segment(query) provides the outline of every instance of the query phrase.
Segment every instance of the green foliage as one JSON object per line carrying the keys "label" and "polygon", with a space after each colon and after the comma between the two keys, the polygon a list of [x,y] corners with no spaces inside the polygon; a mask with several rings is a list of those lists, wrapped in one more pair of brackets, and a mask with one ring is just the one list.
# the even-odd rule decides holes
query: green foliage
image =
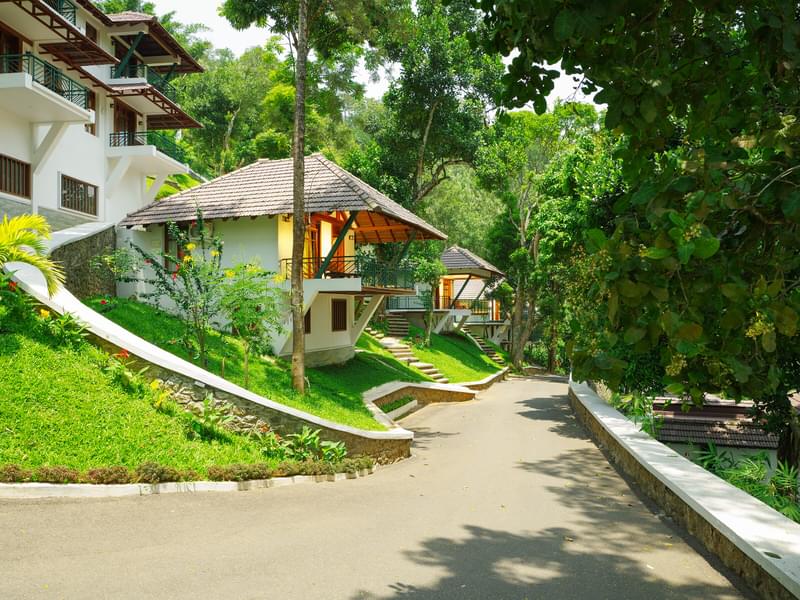
{"label": "green foliage", "polygon": [[[432,334],[430,344],[423,346],[415,345],[413,351],[420,360],[434,365],[446,377],[452,382],[467,382],[480,380],[496,373],[500,368],[487,356],[473,342],[460,334],[444,335]],[[409,335],[412,339],[425,333],[412,325]]]}
{"label": "green foliage", "polygon": [[63,345],[74,348],[79,347],[87,336],[86,326],[81,323],[74,317],[68,313],[60,315],[54,315],[48,311],[42,310],[38,320],[40,327],[44,330],[52,337],[56,344]]}
{"label": "green foliage", "polygon": [[405,396],[394,400],[388,403],[381,405],[380,408],[384,413],[390,413],[414,401],[414,398],[411,396]]}
{"label": "green foliage", "polygon": [[654,414],[653,407],[653,397],[646,396],[640,393],[636,392],[629,394],[623,395],[615,393],[612,397],[611,404],[638,425],[649,435],[653,437],[657,436],[659,430],[663,424],[664,417]]}
{"label": "green foliage", "polygon": [[[632,6],[580,1],[566,7],[558,2],[531,3],[510,0],[484,4],[488,34],[483,41],[489,52],[519,49],[506,80],[505,101],[512,106],[532,101],[540,113],[557,73],[537,65],[560,61],[564,71],[579,78],[584,92],[599,91],[594,101],[607,104],[605,128],[625,137],[617,152],[627,186],[613,205],[614,224],[588,244],[596,268],[588,289],[590,300],[606,315],[594,330],[600,345],[581,344],[572,358],[577,378],[601,377],[616,387],[627,362],[609,360],[619,346],[628,345],[640,352],[659,350],[665,385],[676,393],[698,400],[704,392],[722,392],[733,398],[752,397],[772,429],[780,432],[782,457],[796,464],[800,459],[797,417],[788,407],[787,393],[800,387],[796,338],[800,299],[795,283],[800,275],[800,251],[797,153],[800,147],[797,103],[793,101],[800,82],[800,72],[787,66],[800,62],[800,37],[795,4],[775,1],[674,6],[666,4]],[[633,328],[647,331],[641,340],[629,333]]]}
{"label": "green foliage", "polygon": [[766,451],[734,459],[730,452],[718,449],[712,442],[707,447],[695,453],[693,458],[699,465],[758,499],[794,521],[800,523],[800,489],[798,485],[798,472],[797,468],[779,460],[775,471],[768,477],[769,461]]}
{"label": "green foliage", "polygon": [[302,461],[307,460],[317,455],[320,451],[320,429],[312,430],[305,425],[299,433],[289,434],[287,442],[287,449],[289,457],[295,460]]}
{"label": "green foliage", "polygon": [[286,292],[275,286],[276,278],[274,274],[252,264],[245,264],[226,271],[226,281],[222,289],[222,297],[220,303],[221,312],[229,322],[233,333],[240,339],[244,352],[244,386],[249,387],[249,360],[253,352],[261,354],[267,353],[270,349],[271,336],[282,331],[284,318],[287,311],[287,303]]}
{"label": "green foliage", "polygon": [[332,464],[337,464],[342,462],[347,456],[347,450],[345,444],[342,442],[334,442],[326,440],[320,443],[320,456],[323,461]]}
{"label": "green foliage", "polygon": [[211,441],[216,440],[225,442],[229,439],[229,432],[227,430],[233,420],[233,416],[226,408],[215,403],[214,399],[212,394],[208,394],[203,401],[203,404],[198,413],[189,413],[187,420],[187,434],[190,439],[197,439],[205,441]]}
{"label": "green foliage", "polygon": [[45,218],[39,215],[20,215],[9,219],[8,215],[4,215],[0,227],[0,272],[7,263],[15,262],[26,263],[40,270],[45,279],[50,295],[54,294],[59,286],[65,280],[62,268],[48,257],[48,249],[45,241],[50,238],[51,228]]}

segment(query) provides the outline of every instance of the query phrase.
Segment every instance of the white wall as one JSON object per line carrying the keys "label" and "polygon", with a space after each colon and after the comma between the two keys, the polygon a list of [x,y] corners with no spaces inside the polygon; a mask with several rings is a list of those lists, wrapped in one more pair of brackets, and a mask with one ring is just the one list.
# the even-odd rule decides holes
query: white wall
{"label": "white wall", "polygon": [[[306,348],[307,352],[343,347],[348,347],[352,346],[350,335],[354,320],[354,297],[350,295],[318,294],[310,308],[311,312],[311,333],[305,336]],[[347,331],[332,332],[332,299],[345,299],[348,304]]]}
{"label": "white wall", "polygon": [[223,261],[224,266],[231,266],[256,260],[262,268],[278,273],[279,265],[279,223],[283,220],[279,217],[260,217],[256,219],[244,219],[214,222],[214,234],[220,236],[224,242]]}

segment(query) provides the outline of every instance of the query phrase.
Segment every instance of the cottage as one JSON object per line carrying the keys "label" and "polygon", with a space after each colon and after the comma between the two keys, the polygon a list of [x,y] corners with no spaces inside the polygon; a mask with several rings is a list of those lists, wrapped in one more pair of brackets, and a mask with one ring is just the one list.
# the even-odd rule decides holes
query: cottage
{"label": "cottage", "polygon": [[[303,265],[307,365],[312,366],[344,362],[354,355],[356,342],[370,319],[387,296],[414,295],[413,268],[405,260],[386,262],[368,250],[379,244],[398,243],[406,250],[413,240],[444,240],[444,234],[392,200],[319,154],[306,157],[305,193],[307,229]],[[198,208],[213,229],[225,242],[224,260],[229,265],[256,259],[263,268],[288,277],[290,273],[293,232],[292,206],[293,174],[291,159],[279,160],[262,160],[190,190],[151,204],[130,214],[119,224],[129,232],[119,234],[120,244],[131,242],[154,252],[169,248],[170,242],[165,224],[171,221],[185,227],[196,219]],[[288,356],[293,345],[289,326],[273,339],[273,351],[280,356]],[[120,295],[131,295],[143,290],[121,286]]]}

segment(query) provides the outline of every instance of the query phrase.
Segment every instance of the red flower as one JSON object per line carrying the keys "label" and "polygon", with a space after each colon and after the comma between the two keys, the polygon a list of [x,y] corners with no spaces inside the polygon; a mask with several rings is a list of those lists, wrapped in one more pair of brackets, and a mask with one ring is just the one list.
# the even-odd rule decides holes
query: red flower
{"label": "red flower", "polygon": [[178,275],[177,270],[176,272],[172,274],[172,279],[175,280],[176,280]]}
{"label": "red flower", "polygon": [[116,357],[121,359],[125,359],[130,358],[130,354],[127,350],[123,349],[121,349],[118,353],[114,355]]}
{"label": "red flower", "polygon": [[8,284],[8,288],[12,291],[16,291],[18,285],[16,282],[12,281],[11,280]]}
{"label": "red flower", "polygon": [[152,261],[148,259],[147,258],[144,262],[144,264],[149,266],[150,265],[152,264]]}
{"label": "red flower", "polygon": [[104,299],[103,298],[100,302],[101,305],[107,305],[108,303],[108,301]]}

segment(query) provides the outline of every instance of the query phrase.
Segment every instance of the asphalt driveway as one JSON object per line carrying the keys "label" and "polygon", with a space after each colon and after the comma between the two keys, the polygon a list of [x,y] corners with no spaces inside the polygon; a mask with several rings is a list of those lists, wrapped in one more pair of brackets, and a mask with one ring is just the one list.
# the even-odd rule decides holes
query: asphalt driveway
{"label": "asphalt driveway", "polygon": [[247,492],[188,494],[87,501],[0,502],[0,597],[6,600],[21,598],[272,598],[283,599],[436,598],[505,600],[540,599],[728,599],[749,597],[729,574],[645,500],[612,468],[570,413],[564,382],[542,379],[516,379],[496,385],[469,403],[430,406],[404,419],[403,425],[417,432],[414,458],[377,471],[372,477],[331,484],[311,484]]}

